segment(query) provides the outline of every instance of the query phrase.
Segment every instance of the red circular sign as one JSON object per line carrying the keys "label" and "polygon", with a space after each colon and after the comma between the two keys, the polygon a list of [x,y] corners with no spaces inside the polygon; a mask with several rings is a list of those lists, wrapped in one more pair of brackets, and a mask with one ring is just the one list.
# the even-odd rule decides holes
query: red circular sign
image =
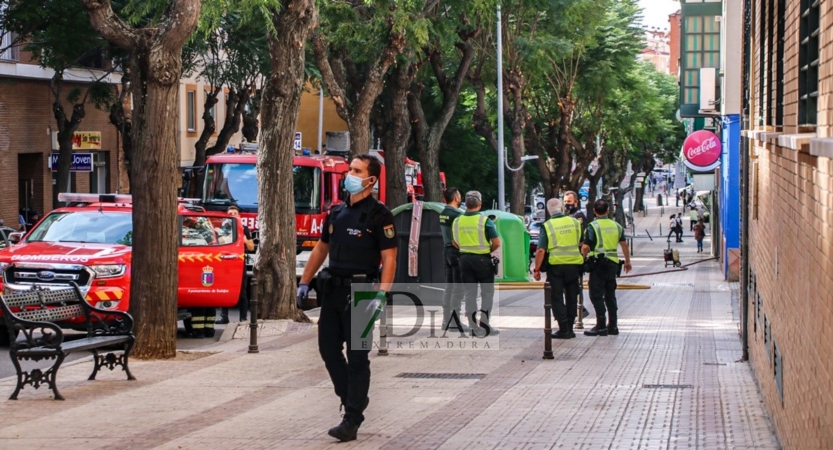
{"label": "red circular sign", "polygon": [[722,153],[722,146],[719,137],[710,131],[702,130],[695,132],[687,137],[683,146],[683,152],[687,165],[708,170],[712,168],[719,160]]}

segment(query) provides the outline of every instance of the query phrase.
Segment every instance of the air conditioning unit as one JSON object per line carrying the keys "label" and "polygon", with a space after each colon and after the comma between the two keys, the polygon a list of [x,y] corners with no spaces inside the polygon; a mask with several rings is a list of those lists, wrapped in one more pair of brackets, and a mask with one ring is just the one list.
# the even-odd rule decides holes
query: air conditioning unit
{"label": "air conditioning unit", "polygon": [[700,104],[699,106],[700,112],[712,112],[716,111],[716,68],[700,68]]}

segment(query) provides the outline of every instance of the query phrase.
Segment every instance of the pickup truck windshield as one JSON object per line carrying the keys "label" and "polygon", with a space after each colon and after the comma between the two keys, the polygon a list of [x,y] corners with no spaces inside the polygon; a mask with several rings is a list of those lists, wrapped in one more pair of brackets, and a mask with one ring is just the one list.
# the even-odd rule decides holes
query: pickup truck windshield
{"label": "pickup truck windshield", "polygon": [[[207,168],[203,202],[206,204],[225,205],[237,204],[241,208],[257,209],[258,194],[257,173],[255,164],[210,164]],[[320,170],[314,167],[293,166],[293,180],[296,214],[309,214],[321,212],[321,181]]]}
{"label": "pickup truck windshield", "polygon": [[61,242],[94,243],[132,245],[132,218],[131,213],[87,211],[54,213],[47,216],[29,235],[26,242]]}

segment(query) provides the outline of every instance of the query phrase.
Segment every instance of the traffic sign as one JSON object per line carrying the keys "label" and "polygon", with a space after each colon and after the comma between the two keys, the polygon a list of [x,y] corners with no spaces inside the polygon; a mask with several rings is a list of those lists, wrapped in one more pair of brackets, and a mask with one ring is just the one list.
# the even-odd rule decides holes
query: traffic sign
{"label": "traffic sign", "polygon": [[302,133],[300,132],[295,132],[294,144],[293,148],[295,149],[293,150],[300,151],[302,148]]}

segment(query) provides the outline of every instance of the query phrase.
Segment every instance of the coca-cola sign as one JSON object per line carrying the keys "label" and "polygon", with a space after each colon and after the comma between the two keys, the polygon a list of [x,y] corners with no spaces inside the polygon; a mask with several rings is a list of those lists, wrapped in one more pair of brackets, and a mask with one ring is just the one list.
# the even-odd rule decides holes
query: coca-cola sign
{"label": "coca-cola sign", "polygon": [[706,171],[711,170],[719,165],[722,148],[721,142],[719,137],[710,131],[700,130],[688,136],[683,145],[683,155],[686,166],[695,171]]}

